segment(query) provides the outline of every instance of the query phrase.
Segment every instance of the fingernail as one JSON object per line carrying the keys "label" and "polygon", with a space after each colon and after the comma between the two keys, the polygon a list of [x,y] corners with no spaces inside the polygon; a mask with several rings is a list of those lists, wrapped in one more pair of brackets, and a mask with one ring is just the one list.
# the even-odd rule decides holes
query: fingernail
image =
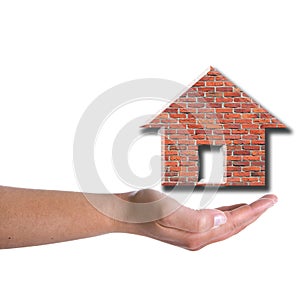
{"label": "fingernail", "polygon": [[275,205],[278,201],[277,195],[276,197],[275,194],[272,200]]}
{"label": "fingernail", "polygon": [[217,214],[219,215],[215,215],[214,218],[214,227],[217,227],[226,223],[227,219],[227,218],[225,214]]}
{"label": "fingernail", "polygon": [[263,199],[261,200],[266,199],[271,200],[271,202],[269,202],[268,207],[272,207],[274,205],[278,202],[278,199],[276,195],[271,195],[271,198],[270,195],[266,195],[262,197],[259,199]]}

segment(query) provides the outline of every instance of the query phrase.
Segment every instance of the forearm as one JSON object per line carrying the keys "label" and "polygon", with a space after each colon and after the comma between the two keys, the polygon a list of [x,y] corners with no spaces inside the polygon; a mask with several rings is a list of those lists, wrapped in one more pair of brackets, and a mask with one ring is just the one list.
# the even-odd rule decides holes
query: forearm
{"label": "forearm", "polygon": [[[6,248],[19,247],[59,242],[94,236],[119,230],[117,222],[102,214],[91,205],[86,199],[84,194],[76,192],[70,192],[39,190],[24,189],[7,187],[0,187],[0,248]],[[99,195],[99,197],[105,198],[107,195]]]}

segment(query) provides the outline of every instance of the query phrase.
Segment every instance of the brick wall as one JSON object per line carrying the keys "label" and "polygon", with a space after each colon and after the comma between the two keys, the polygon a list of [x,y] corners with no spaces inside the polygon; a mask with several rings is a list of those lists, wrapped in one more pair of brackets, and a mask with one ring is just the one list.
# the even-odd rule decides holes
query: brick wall
{"label": "brick wall", "polygon": [[285,128],[284,124],[277,119],[218,71],[211,67],[209,71],[188,90],[159,114],[149,123],[144,126],[150,128],[162,128],[162,185],[173,186],[177,184],[186,185],[203,185],[198,179],[199,166],[201,162],[198,158],[198,147],[202,145],[223,146],[225,150],[225,160],[224,185],[255,186],[265,185],[265,128]]}

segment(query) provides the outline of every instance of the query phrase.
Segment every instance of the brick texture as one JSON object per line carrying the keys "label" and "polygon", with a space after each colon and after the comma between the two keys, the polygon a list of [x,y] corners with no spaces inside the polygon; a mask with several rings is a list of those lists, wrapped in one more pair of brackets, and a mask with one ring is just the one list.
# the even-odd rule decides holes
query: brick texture
{"label": "brick texture", "polygon": [[181,185],[206,185],[198,181],[199,166],[202,162],[198,159],[198,149],[199,145],[223,146],[225,151],[224,181],[221,185],[228,186],[265,186],[265,128],[283,128],[287,127],[212,66],[209,71],[189,89],[159,114],[150,122],[142,127],[149,128],[162,128],[162,175],[162,185],[168,186]]}

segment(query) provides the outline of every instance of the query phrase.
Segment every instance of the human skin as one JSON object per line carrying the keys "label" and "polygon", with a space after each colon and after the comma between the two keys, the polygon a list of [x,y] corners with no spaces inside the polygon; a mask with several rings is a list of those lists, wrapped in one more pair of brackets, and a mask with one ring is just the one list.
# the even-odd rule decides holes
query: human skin
{"label": "human skin", "polygon": [[[38,190],[7,187],[0,187],[0,249],[39,245],[67,241],[117,232],[136,234],[152,238],[190,250],[198,250],[209,244],[226,239],[242,230],[257,219],[269,208],[277,202],[277,197],[273,195],[266,195],[251,204],[237,204],[216,209],[209,209],[195,210],[181,206],[169,215],[155,221],[140,223],[133,223],[116,220],[106,216],[100,212],[88,201],[83,193],[77,192]],[[146,189],[135,192],[130,192],[116,195],[126,201],[136,203],[150,203],[166,195],[154,190]],[[110,201],[113,195],[107,194],[98,194],[99,200]],[[170,202],[175,200],[167,197]]]}

